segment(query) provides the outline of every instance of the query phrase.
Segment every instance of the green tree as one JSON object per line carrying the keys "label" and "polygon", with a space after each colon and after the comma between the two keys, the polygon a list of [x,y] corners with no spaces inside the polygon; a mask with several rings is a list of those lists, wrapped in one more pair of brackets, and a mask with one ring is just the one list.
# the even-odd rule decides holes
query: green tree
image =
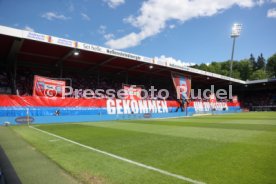
{"label": "green tree", "polygon": [[232,73],[232,78],[241,79],[240,72],[236,70],[233,70]]}
{"label": "green tree", "polygon": [[[251,54],[249,59],[245,59],[240,61],[235,61],[233,62],[233,66],[232,77],[235,78],[245,80],[249,80],[247,79],[253,80],[264,79],[268,77],[276,77],[276,53],[268,59],[266,65],[266,61],[262,54],[259,55],[257,61],[255,59],[253,55],[254,54]],[[219,62],[213,62],[209,65],[203,64],[192,66],[195,68],[219,74],[226,76],[229,76],[230,70],[230,61],[228,60],[229,61]]]}
{"label": "green tree", "polygon": [[199,65],[198,69],[206,71],[208,71],[208,66],[205,64],[203,63]]}
{"label": "green tree", "polygon": [[262,55],[258,56],[257,63],[257,69],[260,70],[258,69],[263,69],[264,71],[265,67],[265,60],[262,53],[260,54]]}
{"label": "green tree", "polygon": [[244,80],[245,80],[249,79],[252,74],[253,70],[253,65],[251,61],[249,60],[248,60],[244,59],[246,60],[242,60],[239,62],[239,66],[237,70],[239,70],[241,79]]}
{"label": "green tree", "polygon": [[251,52],[250,57],[249,59],[252,65],[254,71],[257,70],[257,63],[255,59],[255,58]]}
{"label": "green tree", "polygon": [[229,76],[230,72],[230,62],[228,61],[224,61],[226,62],[221,62],[221,67],[222,73],[221,71],[222,75]]}
{"label": "green tree", "polygon": [[266,73],[263,69],[258,69],[260,70],[256,70],[255,73],[254,71],[250,77],[250,80],[254,80],[265,79],[267,78],[267,74]]}
{"label": "green tree", "polygon": [[208,67],[208,71],[219,74],[221,74],[221,63],[217,62],[212,62]]}
{"label": "green tree", "polygon": [[267,61],[267,65],[266,67],[269,77],[275,78],[276,76],[276,52],[274,55],[270,57]]}

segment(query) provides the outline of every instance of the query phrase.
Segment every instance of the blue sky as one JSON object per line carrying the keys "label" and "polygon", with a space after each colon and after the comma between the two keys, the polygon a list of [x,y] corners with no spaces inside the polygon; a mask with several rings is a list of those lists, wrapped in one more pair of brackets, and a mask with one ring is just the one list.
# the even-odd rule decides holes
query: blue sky
{"label": "blue sky", "polygon": [[0,0],[0,24],[6,26],[22,29],[33,30],[37,32],[84,42],[125,51],[149,57],[167,58],[170,57],[174,59],[189,63],[209,63],[213,61],[224,61],[229,59],[231,54],[232,41],[230,37],[231,29],[232,24],[236,22],[243,24],[243,29],[240,37],[237,39],[236,50],[234,58],[237,60],[248,58],[251,53],[256,57],[261,53],[267,58],[276,52],[276,0],[196,0],[192,1],[184,0],[147,0],[143,1],[125,0],[42,0]]}

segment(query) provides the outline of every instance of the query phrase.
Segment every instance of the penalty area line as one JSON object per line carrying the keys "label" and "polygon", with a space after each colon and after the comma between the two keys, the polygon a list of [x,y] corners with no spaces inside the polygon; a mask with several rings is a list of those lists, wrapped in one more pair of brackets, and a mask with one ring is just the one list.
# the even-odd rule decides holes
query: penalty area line
{"label": "penalty area line", "polygon": [[31,128],[35,130],[51,136],[52,136],[79,146],[96,152],[106,155],[119,160],[132,164],[143,168],[157,172],[167,176],[173,177],[181,180],[195,184],[206,184],[203,182],[199,181],[180,175],[179,175],[160,169],[134,161],[117,155],[91,147],[74,141],[63,137],[46,131],[36,128],[32,126],[28,126]]}

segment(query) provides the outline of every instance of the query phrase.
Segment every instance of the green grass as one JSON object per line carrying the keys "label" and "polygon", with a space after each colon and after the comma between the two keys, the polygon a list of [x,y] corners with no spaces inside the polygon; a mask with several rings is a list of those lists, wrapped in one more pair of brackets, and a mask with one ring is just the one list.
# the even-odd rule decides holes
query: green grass
{"label": "green grass", "polygon": [[[35,125],[40,129],[101,150],[108,152],[173,173],[208,183],[219,184],[234,184],[242,183],[259,184],[276,183],[276,113],[242,113],[237,114],[171,119],[149,120],[136,120],[90,123]],[[20,135],[38,150],[54,161],[60,166],[84,183],[185,183],[184,181],[136,166],[78,146],[24,126],[13,126],[13,130]]]}
{"label": "green grass", "polygon": [[[11,130],[11,128],[5,127],[0,127],[0,146],[5,153],[0,155],[4,156],[0,160],[0,164],[1,168],[5,175],[8,183],[13,184],[19,181],[14,179],[17,178],[24,184],[47,184],[51,183],[58,184],[75,184],[79,183],[79,182],[59,167],[53,162],[39,152],[33,147],[27,143],[20,137]],[[8,167],[7,168],[8,162],[12,164],[12,168]]]}

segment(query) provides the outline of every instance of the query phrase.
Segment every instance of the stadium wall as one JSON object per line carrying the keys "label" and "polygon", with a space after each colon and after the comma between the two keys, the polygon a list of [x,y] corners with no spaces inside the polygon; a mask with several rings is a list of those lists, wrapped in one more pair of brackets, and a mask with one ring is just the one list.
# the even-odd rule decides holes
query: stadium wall
{"label": "stadium wall", "polygon": [[240,107],[239,103],[225,103],[217,102],[219,103],[199,102],[191,102],[185,112],[181,112],[178,101],[150,100],[139,100],[141,101],[134,100],[104,99],[82,99],[68,98],[64,99],[60,98],[53,98],[33,96],[25,96],[25,97],[13,95],[0,95],[0,124],[7,122],[15,125],[17,124],[36,123],[34,124],[51,123],[78,122],[102,121],[136,119],[161,118],[166,118],[187,116],[191,116],[195,114],[216,114],[240,112]]}

